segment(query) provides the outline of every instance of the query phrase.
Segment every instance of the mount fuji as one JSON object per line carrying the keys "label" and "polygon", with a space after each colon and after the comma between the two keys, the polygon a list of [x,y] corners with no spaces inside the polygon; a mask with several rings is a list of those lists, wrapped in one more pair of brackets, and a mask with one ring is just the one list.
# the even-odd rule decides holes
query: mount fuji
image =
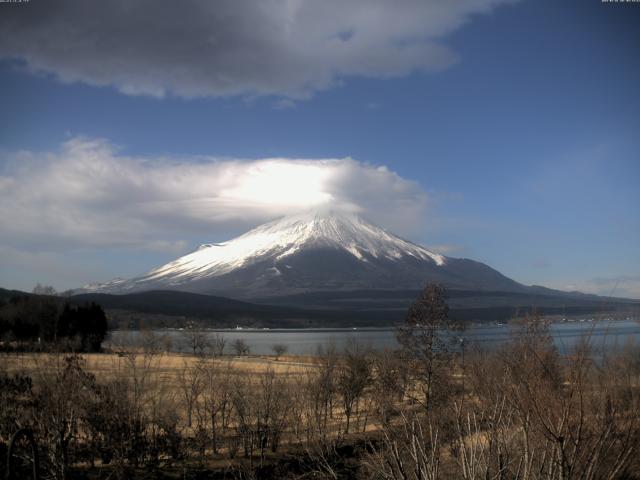
{"label": "mount fuji", "polygon": [[285,217],[257,227],[242,235],[226,242],[201,245],[197,250],[133,279],[116,279],[104,284],[87,285],[78,292],[125,294],[153,290],[171,290],[236,298],[264,298],[324,291],[396,290],[406,289],[418,290],[427,282],[437,282],[454,289],[484,291],[523,292],[530,288],[508,278],[485,264],[468,259],[451,258],[432,252],[424,247],[403,239],[367,221],[356,214],[333,210],[316,210]]}

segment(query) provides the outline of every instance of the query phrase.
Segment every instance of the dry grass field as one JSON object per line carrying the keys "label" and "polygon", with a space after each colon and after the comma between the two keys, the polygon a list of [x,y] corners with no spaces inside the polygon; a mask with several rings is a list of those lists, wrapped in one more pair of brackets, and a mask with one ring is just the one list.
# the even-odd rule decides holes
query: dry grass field
{"label": "dry grass field", "polygon": [[61,480],[80,474],[95,478],[146,478],[151,470],[154,478],[305,479],[437,480],[493,478],[520,480],[633,479],[640,464],[640,365],[637,349],[595,361],[587,346],[564,358],[558,354],[544,325],[529,323],[506,347],[493,351],[469,351],[465,357],[435,348],[433,338],[420,328],[401,351],[371,351],[354,344],[339,352],[326,347],[315,356],[220,356],[168,353],[159,348],[122,349],[98,354],[40,353],[0,354],[1,379],[0,447],[18,427],[30,426],[38,440],[49,477]]}
{"label": "dry grass field", "polygon": [[[130,355],[119,353],[102,353],[78,354],[85,362],[87,371],[103,378],[108,378],[130,367],[130,362],[134,361],[140,367],[146,367],[152,375],[167,377],[176,377],[182,369],[193,367],[204,360],[201,356],[170,352],[157,353],[153,356],[150,365],[145,364],[146,359],[144,353],[132,351]],[[228,356],[207,359],[208,363],[218,368],[227,367],[237,373],[250,375],[264,372],[269,370],[279,374],[293,375],[304,373],[310,369],[317,368],[316,360],[310,356],[280,356],[276,361],[275,356],[261,355],[244,357],[234,356]],[[67,354],[37,353],[2,354],[3,370],[9,373],[20,373],[31,374],[54,368]]]}

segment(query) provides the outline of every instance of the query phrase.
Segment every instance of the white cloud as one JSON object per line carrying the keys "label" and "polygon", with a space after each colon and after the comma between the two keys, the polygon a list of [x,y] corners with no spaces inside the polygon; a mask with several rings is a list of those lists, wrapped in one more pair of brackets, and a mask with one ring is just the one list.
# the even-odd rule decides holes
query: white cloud
{"label": "white cloud", "polygon": [[0,216],[3,220],[0,244],[25,250],[60,251],[83,247],[95,248],[118,247],[178,252],[186,248],[185,238],[209,238],[229,231],[247,228],[279,216],[322,205],[358,211],[368,218],[390,229],[405,232],[421,225],[427,203],[426,193],[415,183],[401,177],[384,167],[367,164],[349,158],[304,160],[281,158],[253,160],[223,160],[207,157],[181,159],[171,158],[135,158],[119,154],[117,149],[105,140],[73,138],[62,145],[60,151],[44,153],[22,152],[10,155],[0,165]]}
{"label": "white cloud", "polygon": [[346,77],[359,76],[384,78],[402,76],[415,71],[429,72],[444,69],[456,61],[457,56],[444,42],[445,37],[477,14],[487,13],[497,6],[514,0],[355,0],[347,2],[335,0],[266,0],[257,2],[238,0],[203,1],[199,0],[113,0],[106,2],[90,2],[86,0],[35,1],[4,9],[0,18],[0,58],[22,59],[30,71],[51,73],[64,82],[83,82],[91,85],[114,86],[126,94],[164,97],[167,93],[185,97],[243,95],[273,95],[299,99],[330,87]]}
{"label": "white cloud", "polygon": [[568,283],[556,283],[551,287],[569,291],[579,291],[585,293],[591,293],[603,296],[608,296],[628,298],[640,299],[640,275],[618,275],[607,277],[598,277],[587,280]]}

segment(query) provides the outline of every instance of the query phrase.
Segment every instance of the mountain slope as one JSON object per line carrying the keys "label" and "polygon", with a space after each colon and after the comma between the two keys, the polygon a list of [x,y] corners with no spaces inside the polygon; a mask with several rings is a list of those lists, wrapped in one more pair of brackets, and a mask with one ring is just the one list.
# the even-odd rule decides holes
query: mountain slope
{"label": "mountain slope", "polygon": [[258,227],[228,242],[202,245],[198,250],[131,280],[115,280],[105,284],[84,287],[84,292],[126,293],[160,289],[229,296],[236,298],[263,297],[320,291],[418,288],[428,281],[440,282],[451,288],[482,290],[521,291],[526,288],[484,264],[467,259],[454,259],[434,253],[423,247],[402,239],[366,221],[354,214],[331,211],[315,211],[279,219]]}

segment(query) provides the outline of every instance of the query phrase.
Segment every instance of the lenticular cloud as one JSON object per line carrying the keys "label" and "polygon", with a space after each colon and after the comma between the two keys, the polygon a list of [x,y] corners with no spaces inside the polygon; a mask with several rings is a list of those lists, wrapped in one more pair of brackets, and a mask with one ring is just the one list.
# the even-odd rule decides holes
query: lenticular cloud
{"label": "lenticular cloud", "polygon": [[0,212],[5,224],[0,235],[0,244],[25,246],[46,243],[49,250],[70,247],[165,245],[169,250],[191,236],[246,228],[282,216],[310,208],[327,206],[359,213],[381,225],[403,233],[423,215],[427,202],[426,193],[415,183],[401,177],[383,166],[370,165],[350,158],[332,159],[300,159],[278,158],[247,160],[221,160],[211,157],[185,158],[154,158],[125,156],[106,140],[75,138],[63,144],[59,151],[46,153],[21,152],[6,157],[0,178]]}

